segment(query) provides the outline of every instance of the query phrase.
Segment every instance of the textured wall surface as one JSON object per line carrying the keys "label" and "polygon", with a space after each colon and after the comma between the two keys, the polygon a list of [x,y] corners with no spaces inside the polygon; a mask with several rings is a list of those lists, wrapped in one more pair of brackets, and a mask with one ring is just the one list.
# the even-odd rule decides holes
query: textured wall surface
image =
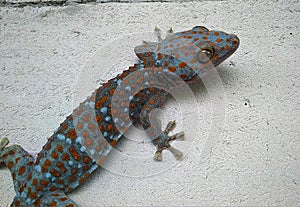
{"label": "textured wall surface", "polygon": [[[165,123],[175,117],[180,123],[176,131],[183,130],[187,133],[187,141],[183,143],[174,143],[178,150],[184,148],[186,156],[179,162],[170,156],[168,152],[164,153],[165,162],[175,163],[170,169],[158,168],[157,174],[145,174],[140,165],[130,161],[122,170],[112,168],[122,164],[117,160],[107,162],[106,169],[97,170],[87,182],[69,196],[81,206],[188,206],[196,205],[257,206],[300,206],[300,93],[300,34],[300,4],[296,1],[204,1],[184,3],[144,3],[128,4],[124,3],[88,4],[70,4],[66,6],[18,7],[0,7],[0,123],[0,137],[7,136],[12,143],[17,143],[32,152],[39,151],[50,135],[73,109],[102,82],[113,77],[137,61],[133,52],[134,45],[127,44],[132,39],[158,26],[165,32],[171,25],[175,32],[190,29],[194,26],[200,25],[237,34],[241,41],[238,51],[218,68],[219,75],[223,83],[222,95],[226,98],[221,106],[224,110],[220,125],[218,129],[212,127],[212,114],[216,109],[211,102],[218,100],[214,92],[209,90],[200,82],[193,85],[194,97],[170,101],[161,112]],[[0,206],[9,206],[15,194],[11,176],[7,168],[0,167]],[[141,143],[131,146],[124,141],[119,147],[123,153],[139,155],[137,150],[144,147],[151,152],[155,151],[150,145],[146,147]],[[181,113],[189,99],[197,103],[198,109],[195,114]],[[212,144],[205,146],[211,132],[220,131],[219,136],[214,136]],[[157,167],[150,153],[146,165],[149,169]],[[189,115],[197,120],[190,122]],[[98,75],[92,75],[96,71]],[[135,137],[134,133],[129,136]]]}

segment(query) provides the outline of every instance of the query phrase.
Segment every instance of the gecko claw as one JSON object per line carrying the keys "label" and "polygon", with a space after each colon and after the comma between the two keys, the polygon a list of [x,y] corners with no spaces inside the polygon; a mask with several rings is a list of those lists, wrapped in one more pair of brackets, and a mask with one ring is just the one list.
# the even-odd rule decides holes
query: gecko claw
{"label": "gecko claw", "polygon": [[166,149],[168,149],[173,155],[177,160],[181,159],[183,155],[183,153],[170,145],[170,142],[174,140],[184,140],[184,132],[180,132],[175,134],[171,136],[167,135],[176,127],[176,122],[174,121],[170,121],[167,125],[166,129],[155,139],[152,142],[157,146],[157,150],[154,156],[154,159],[158,161],[161,161],[162,159],[162,151]]}

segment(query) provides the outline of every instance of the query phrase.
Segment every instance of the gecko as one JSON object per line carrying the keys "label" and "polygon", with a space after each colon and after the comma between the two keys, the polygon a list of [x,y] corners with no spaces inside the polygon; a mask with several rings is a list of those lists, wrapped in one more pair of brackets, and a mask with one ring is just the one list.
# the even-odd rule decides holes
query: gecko
{"label": "gecko", "polygon": [[184,139],[184,132],[168,135],[176,126],[175,121],[170,121],[163,131],[160,122],[150,113],[152,109],[161,107],[166,100],[172,88],[178,87],[183,83],[189,84],[207,74],[211,68],[217,66],[235,52],[239,45],[239,40],[236,35],[214,30],[210,30],[203,26],[196,26],[189,30],[175,33],[170,28],[164,40],[161,36],[161,32],[157,27],[155,30],[158,42],[144,42],[134,48],[135,53],[139,59],[137,63],[125,70],[120,74],[103,84],[97,89],[70,114],[60,125],[38,154],[36,158],[26,151],[19,145],[15,144],[8,146],[9,140],[3,137],[0,141],[0,162],[5,164],[11,173],[16,194],[11,206],[61,206],[70,207],[79,206],[65,195],[76,188],[88,178],[94,170],[100,167],[103,161],[118,141],[122,138],[127,129],[135,123],[140,123],[157,149],[154,155],[155,160],[162,161],[162,151],[168,149],[179,160],[182,156],[182,152],[172,147],[170,141]]}

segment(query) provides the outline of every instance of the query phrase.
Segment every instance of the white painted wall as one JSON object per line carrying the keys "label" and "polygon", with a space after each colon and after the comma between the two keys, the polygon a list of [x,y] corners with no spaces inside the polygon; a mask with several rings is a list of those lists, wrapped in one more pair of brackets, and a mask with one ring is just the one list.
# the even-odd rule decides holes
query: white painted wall
{"label": "white painted wall", "polygon": [[[139,163],[131,162],[121,171],[114,171],[113,167],[121,164],[118,160],[109,162],[106,170],[97,170],[90,179],[70,196],[81,206],[187,206],[195,205],[259,206],[300,206],[299,188],[300,142],[299,112],[300,100],[299,61],[300,51],[299,32],[300,4],[295,1],[204,1],[206,2],[120,4],[116,3],[75,5],[60,7],[26,7],[22,8],[0,7],[1,30],[0,37],[0,110],[0,136],[7,136],[11,142],[20,144],[30,151],[39,151],[50,135],[79,102],[76,100],[83,100],[99,83],[111,78],[135,62],[132,46],[127,44],[126,35],[131,34],[132,38],[159,26],[164,32],[171,26],[178,32],[200,25],[237,34],[241,41],[238,51],[218,68],[219,75],[223,81],[225,102],[223,105],[225,118],[219,128],[211,128],[212,118],[211,98],[216,101],[215,93],[208,91],[202,83],[193,84],[194,97],[169,102],[166,106],[163,115],[164,124],[174,117],[180,122],[176,131],[183,130],[187,133],[187,142],[174,144],[179,150],[191,147],[182,161],[175,161],[168,152],[164,153],[165,163],[176,164],[164,173],[165,167],[158,168],[158,174],[145,177]],[[2,167],[0,171],[0,206],[9,206],[14,196],[12,181],[9,171]],[[119,146],[125,154],[134,156],[145,151],[148,169],[158,167],[151,157],[152,147],[141,143],[130,144],[126,141]],[[188,102],[198,105],[199,114],[195,107],[195,121],[190,121],[191,113],[181,113]],[[211,147],[203,145],[210,133],[222,129],[222,133],[209,141]],[[138,177],[129,176],[127,172],[136,172]],[[101,75],[90,75],[94,71]],[[108,54],[111,49],[116,55]],[[104,64],[96,65],[105,60]],[[75,92],[79,87],[80,93]]]}

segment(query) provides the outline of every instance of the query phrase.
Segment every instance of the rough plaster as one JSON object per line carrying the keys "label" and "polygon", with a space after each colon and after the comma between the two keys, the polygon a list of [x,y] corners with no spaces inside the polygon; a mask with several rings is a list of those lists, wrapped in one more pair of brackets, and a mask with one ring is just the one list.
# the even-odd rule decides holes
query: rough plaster
{"label": "rough plaster", "polygon": [[[81,206],[192,206],[300,206],[299,186],[300,144],[299,108],[300,104],[299,58],[300,54],[299,35],[300,4],[295,1],[273,1],[269,2],[249,1],[203,1],[205,2],[120,4],[116,3],[37,7],[28,6],[23,8],[0,7],[1,30],[0,65],[0,99],[1,121],[0,136],[7,136],[11,142],[20,144],[32,152],[39,151],[50,135],[79,102],[77,100],[83,100],[101,82],[116,75],[133,63],[135,58],[132,51],[123,49],[125,35],[148,31],[158,25],[164,32],[171,26],[177,31],[189,29],[196,25],[200,25],[237,34],[242,42],[238,51],[217,69],[223,82],[225,101],[225,118],[220,136],[214,138],[215,142],[207,150],[205,155],[200,157],[204,144],[200,140],[215,129],[211,129],[211,98],[215,95],[208,92],[200,81],[192,86],[200,112],[195,123],[183,118],[177,130],[182,129],[191,134],[196,134],[196,142],[187,142],[191,148],[182,161],[177,162],[165,152],[165,160],[177,163],[166,172],[145,177],[140,174],[136,177],[121,175],[106,169],[97,170],[87,182],[69,196]],[[0,171],[0,206],[8,206],[15,195],[9,170],[2,167]],[[164,109],[165,122],[169,120],[170,112],[181,121],[180,110],[177,102],[171,100]],[[112,55],[105,55],[108,49],[103,49],[104,46],[115,48],[115,43],[120,43],[117,58]],[[98,58],[108,61],[94,69],[86,68]],[[83,78],[88,76],[90,71],[98,70],[102,77],[91,76],[87,85]],[[133,162],[125,166],[124,171],[135,169],[138,173],[143,171]],[[189,98],[178,100],[182,109]],[[150,154],[147,165],[156,167]],[[130,148],[124,141],[119,147],[125,149]],[[176,147],[180,149],[182,144],[176,142]],[[116,161],[111,166],[121,164]],[[79,87],[81,92],[75,93]],[[104,65],[112,66],[105,69]]]}

